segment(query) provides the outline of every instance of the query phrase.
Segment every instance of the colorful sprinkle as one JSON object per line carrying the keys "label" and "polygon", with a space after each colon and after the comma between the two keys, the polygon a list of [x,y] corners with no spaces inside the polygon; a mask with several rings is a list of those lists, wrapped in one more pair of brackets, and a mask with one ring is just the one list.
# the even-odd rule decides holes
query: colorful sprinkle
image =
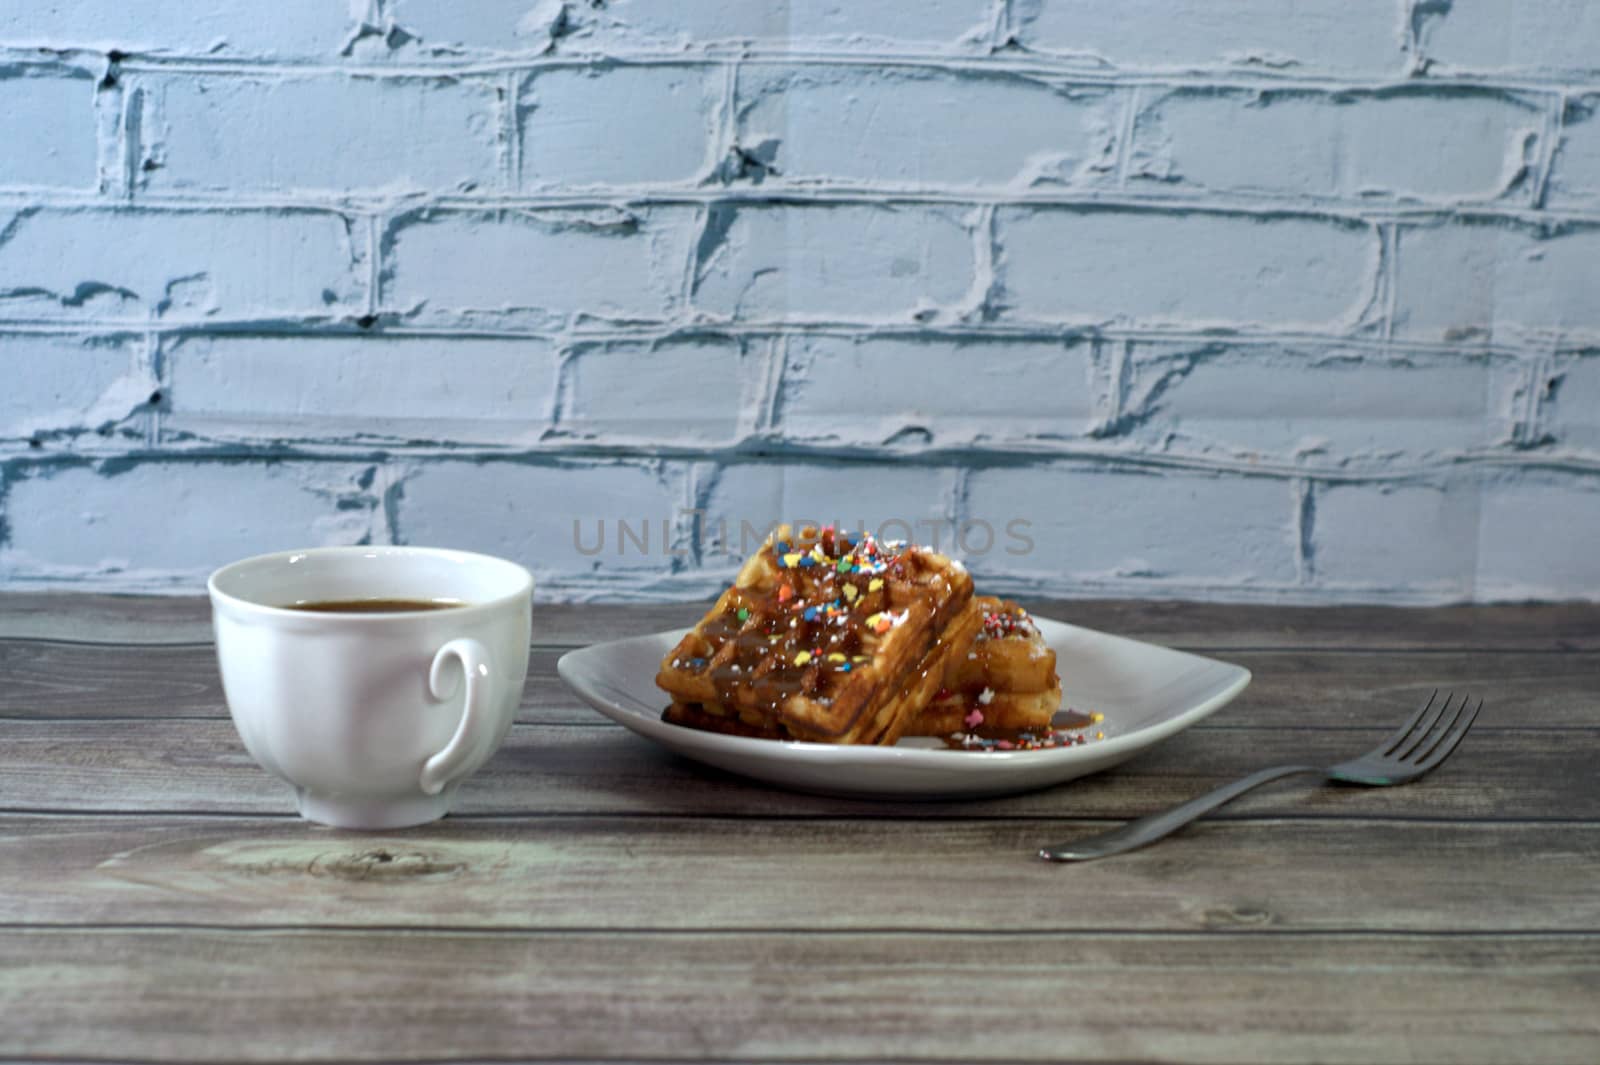
{"label": "colorful sprinkle", "polygon": [[846,662],[847,656],[842,653],[835,652],[829,654],[827,657],[829,662],[839,663]]}
{"label": "colorful sprinkle", "polygon": [[986,612],[983,617],[983,627],[979,637],[985,639],[1016,637],[1030,638],[1037,635],[1038,630],[1024,610],[1019,607],[1009,611]]}
{"label": "colorful sprinkle", "polygon": [[815,620],[818,614],[819,607],[813,605],[806,608],[803,613],[803,619],[807,621]]}
{"label": "colorful sprinkle", "polygon": [[800,553],[796,552],[790,552],[782,555],[782,562],[784,566],[793,567],[797,565],[802,557]]}
{"label": "colorful sprinkle", "polygon": [[788,602],[794,595],[794,589],[790,586],[786,584],[780,586],[778,590],[777,597],[780,603]]}
{"label": "colorful sprinkle", "polygon": [[964,721],[968,728],[974,729],[981,725],[985,719],[981,710],[975,708],[965,716]]}
{"label": "colorful sprinkle", "polygon": [[855,585],[846,584],[843,588],[843,597],[848,602],[853,603],[859,594],[858,590]]}
{"label": "colorful sprinkle", "polygon": [[1024,751],[1076,747],[1092,741],[1081,733],[1052,730],[1042,735],[1023,731],[1011,739],[986,737],[974,732],[952,732],[947,738],[947,746],[960,750],[981,753],[997,751]]}
{"label": "colorful sprinkle", "polygon": [[797,653],[794,659],[795,666],[803,666],[810,662],[812,656],[810,652],[804,651]]}
{"label": "colorful sprinkle", "polygon": [[879,590],[883,587],[884,581],[880,578],[873,578],[868,585],[868,592],[871,593]]}

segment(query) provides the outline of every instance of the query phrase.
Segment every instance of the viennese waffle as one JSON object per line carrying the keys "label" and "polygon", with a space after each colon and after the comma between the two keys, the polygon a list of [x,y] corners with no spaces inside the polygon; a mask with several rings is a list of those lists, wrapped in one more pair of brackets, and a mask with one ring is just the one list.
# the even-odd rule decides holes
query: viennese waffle
{"label": "viennese waffle", "polygon": [[664,659],[656,683],[674,698],[664,718],[678,724],[732,734],[847,744],[892,744],[909,728],[940,688],[949,664],[964,657],[983,620],[972,599],[972,578],[958,562],[926,548],[876,539],[867,533],[782,526],[742,566],[732,586]]}
{"label": "viennese waffle", "polygon": [[960,732],[1047,732],[1063,698],[1054,654],[1027,611],[1015,603],[984,595],[974,599],[983,624],[966,653],[952,657],[947,666],[942,686],[906,734],[945,736]]}

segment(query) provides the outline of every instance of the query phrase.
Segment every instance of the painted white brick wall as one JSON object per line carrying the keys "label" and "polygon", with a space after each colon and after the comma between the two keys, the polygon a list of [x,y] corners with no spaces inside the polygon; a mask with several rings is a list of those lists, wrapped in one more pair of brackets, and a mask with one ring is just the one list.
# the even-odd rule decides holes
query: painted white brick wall
{"label": "painted white brick wall", "polygon": [[1600,597],[1600,8],[1583,0],[791,0],[777,5],[737,0],[278,0],[269,19],[244,0],[185,5],[95,1],[0,7],[0,587],[194,591],[208,568],[244,553],[310,543],[436,543],[496,551],[532,565],[544,598],[665,598],[709,594],[731,571],[742,541],[780,519],[863,521],[956,547],[990,588],[1036,594],[1111,594],[1309,602]]}

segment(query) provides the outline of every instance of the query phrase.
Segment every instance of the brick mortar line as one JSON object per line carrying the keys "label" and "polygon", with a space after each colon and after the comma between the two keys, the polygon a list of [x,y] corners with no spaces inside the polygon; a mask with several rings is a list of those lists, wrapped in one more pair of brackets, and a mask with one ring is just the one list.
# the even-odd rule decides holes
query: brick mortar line
{"label": "brick mortar line", "polygon": [[499,136],[503,145],[503,154],[501,178],[507,190],[517,188],[520,183],[523,169],[522,146],[522,99],[523,77],[515,72],[506,72],[501,90],[505,94],[500,105],[502,109],[499,126]]}
{"label": "brick mortar line", "polygon": [[1399,274],[1399,226],[1391,222],[1380,224],[1380,263],[1377,278],[1382,290],[1380,294],[1382,308],[1380,322],[1382,343],[1386,349],[1391,349],[1395,343],[1394,334],[1399,292],[1397,281]]}
{"label": "brick mortar line", "polygon": [[1177,470],[1286,482],[1303,481],[1314,484],[1434,484],[1451,474],[1473,476],[1497,470],[1544,471],[1600,479],[1600,453],[1539,454],[1509,448],[1503,451],[1480,450],[1396,468],[1357,467],[1323,468],[1284,462],[1224,458],[1031,440],[1025,445],[941,444],[915,451],[893,452],[874,445],[822,445],[802,440],[778,440],[766,436],[722,446],[665,445],[639,441],[607,445],[593,442],[540,445],[465,445],[454,443],[377,445],[370,442],[340,446],[326,441],[307,446],[276,439],[262,444],[209,442],[155,448],[131,447],[50,453],[0,446],[0,466],[36,467],[93,465],[106,459],[139,463],[234,463],[269,458],[285,462],[325,463],[376,462],[403,459],[434,459],[550,466],[596,462],[756,464],[774,465],[801,462],[991,469],[1082,464],[1095,468],[1118,467]]}
{"label": "brick mortar line", "polygon": [[1527,200],[1529,208],[1540,210],[1545,208],[1552,178],[1555,172],[1556,155],[1563,141],[1567,127],[1566,113],[1570,102],[1570,95],[1564,91],[1545,102],[1545,111],[1538,134],[1537,155],[1530,169]]}
{"label": "brick mortar line", "polygon": [[1367,335],[1273,331],[1221,333],[1203,330],[1121,328],[1046,322],[936,326],[860,321],[692,321],[630,326],[582,327],[554,330],[510,327],[387,325],[369,331],[348,325],[348,317],[333,319],[311,317],[300,319],[212,319],[188,321],[37,319],[0,320],[0,336],[131,337],[149,336],[160,339],[193,337],[304,340],[346,338],[502,341],[541,340],[562,348],[577,343],[627,342],[644,343],[677,338],[780,339],[793,335],[899,339],[1015,342],[1128,342],[1177,345],[1298,346],[1331,349],[1358,349],[1375,356],[1423,355],[1444,358],[1488,358],[1523,364],[1547,357],[1592,358],[1600,354],[1600,331],[1591,339],[1575,338],[1571,346],[1552,345],[1545,339],[1523,346],[1505,343],[1457,343],[1398,339]]}
{"label": "brick mortar line", "polygon": [[114,214],[147,211],[179,214],[248,212],[314,214],[344,217],[377,213],[400,215],[431,211],[453,214],[600,209],[700,208],[715,204],[774,209],[793,207],[894,207],[907,205],[958,209],[980,207],[1260,218],[1322,222],[1355,228],[1391,225],[1428,229],[1456,221],[1486,225],[1509,223],[1525,226],[1600,228],[1600,208],[1536,208],[1488,203],[1353,205],[1332,202],[1300,203],[1219,193],[1211,198],[1140,196],[1121,192],[1072,194],[1054,190],[1037,193],[956,189],[793,188],[770,191],[761,190],[618,190],[611,192],[505,195],[477,198],[451,196],[409,201],[383,197],[331,196],[327,199],[242,196],[236,198],[135,196],[131,199],[56,190],[0,189],[0,209],[101,210]]}
{"label": "brick mortar line", "polygon": [[1289,199],[1216,190],[1203,196],[1153,193],[1142,195],[1117,189],[1072,191],[1052,188],[1035,191],[976,187],[900,188],[843,184],[786,186],[765,184],[747,189],[728,188],[618,186],[580,191],[463,196],[447,194],[409,198],[331,193],[325,197],[291,198],[262,194],[179,196],[142,193],[130,200],[89,191],[30,187],[0,188],[0,208],[91,209],[185,213],[251,211],[335,214],[383,212],[408,214],[431,210],[452,213],[610,208],[699,207],[714,204],[775,207],[920,205],[965,208],[981,206],[1112,210],[1320,220],[1355,226],[1400,223],[1434,225],[1454,220],[1490,223],[1600,226],[1600,203],[1595,207],[1530,207],[1509,201],[1407,202],[1380,204],[1353,201]]}
{"label": "brick mortar line", "polygon": [[[652,66],[717,68],[729,66],[844,66],[870,70],[891,67],[1048,79],[1067,87],[1218,87],[1243,90],[1278,89],[1328,92],[1380,92],[1408,89],[1476,90],[1535,94],[1600,92],[1600,74],[1593,70],[1569,70],[1546,75],[1508,76],[1503,68],[1417,75],[1398,65],[1391,73],[1307,72],[1199,64],[1191,67],[1108,70],[1086,67],[1083,58],[1042,52],[1008,53],[774,49],[731,39],[690,52],[668,47],[530,55],[504,55],[422,61],[333,61],[319,57],[225,57],[127,52],[121,60],[122,69],[135,73],[302,77],[320,74],[396,80],[437,80],[595,66]],[[0,44],[0,60],[10,64],[93,72],[106,53],[88,46],[53,46],[58,54],[47,59],[27,47]]]}

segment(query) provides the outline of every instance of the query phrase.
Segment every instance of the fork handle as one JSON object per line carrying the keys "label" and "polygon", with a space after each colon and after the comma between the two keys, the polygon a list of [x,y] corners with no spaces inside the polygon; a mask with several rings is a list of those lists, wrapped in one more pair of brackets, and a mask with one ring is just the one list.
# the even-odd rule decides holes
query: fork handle
{"label": "fork handle", "polygon": [[1325,773],[1323,769],[1314,766],[1288,765],[1261,770],[1175,807],[1135,820],[1115,829],[1039,851],[1039,857],[1049,861],[1074,861],[1089,860],[1127,852],[1165,837],[1209,812],[1266,783],[1292,775],[1308,773]]}

